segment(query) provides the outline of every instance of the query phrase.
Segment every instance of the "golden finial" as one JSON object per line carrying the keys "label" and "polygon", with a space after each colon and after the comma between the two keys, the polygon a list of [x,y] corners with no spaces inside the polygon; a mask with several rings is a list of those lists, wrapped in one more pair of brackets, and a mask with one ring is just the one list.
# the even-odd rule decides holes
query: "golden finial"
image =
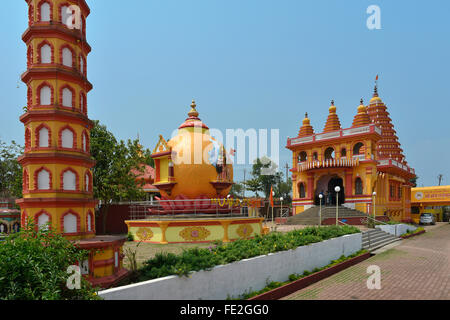
{"label": "golden finial", "polygon": [[308,113],[306,112],[305,114],[305,118],[308,118]]}
{"label": "golden finial", "polygon": [[189,117],[198,117],[199,114],[196,109],[196,105],[195,100],[192,100],[191,109],[189,113],[188,114]]}
{"label": "golden finial", "polygon": [[331,113],[335,113],[336,111],[336,106],[334,105],[335,101],[333,100],[335,99],[331,100],[331,105],[329,109],[330,114]]}

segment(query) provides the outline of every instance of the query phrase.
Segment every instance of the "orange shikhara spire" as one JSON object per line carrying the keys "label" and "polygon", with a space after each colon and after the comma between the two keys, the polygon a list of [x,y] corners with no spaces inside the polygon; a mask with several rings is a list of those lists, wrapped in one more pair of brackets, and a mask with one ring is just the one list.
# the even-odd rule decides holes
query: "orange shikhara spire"
{"label": "orange shikhara spire", "polygon": [[303,124],[300,129],[298,136],[301,137],[309,136],[314,134],[314,132],[313,128],[310,123],[310,119],[308,117],[308,113],[305,113],[305,117],[303,120]]}
{"label": "orange shikhara spire", "polygon": [[331,105],[329,109],[329,114],[326,122],[325,127],[323,132],[328,132],[340,130],[341,128],[340,122],[338,116],[336,112],[336,107],[334,104],[334,100],[332,100],[331,103]]}
{"label": "orange shikhara spire", "polygon": [[371,121],[370,122],[370,118],[367,112],[367,108],[365,107],[363,103],[363,99],[361,99],[360,104],[357,109],[357,113],[354,118],[353,122],[352,127],[357,127],[367,125],[369,125]]}
{"label": "orange shikhara spire", "polygon": [[382,130],[382,138],[377,145],[377,151],[379,159],[387,159],[385,158],[393,159],[404,164],[406,163],[404,155],[393,125],[386,106],[378,95],[378,91],[377,86],[375,86],[374,93],[367,109],[371,121]]}

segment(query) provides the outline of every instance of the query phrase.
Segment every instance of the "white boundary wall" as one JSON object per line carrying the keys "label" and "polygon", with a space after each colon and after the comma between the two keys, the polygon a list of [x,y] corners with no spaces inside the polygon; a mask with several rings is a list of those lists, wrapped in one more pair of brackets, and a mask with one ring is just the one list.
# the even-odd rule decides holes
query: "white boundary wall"
{"label": "white boundary wall", "polygon": [[409,230],[414,231],[418,228],[417,227],[409,225],[403,224],[397,224],[393,225],[379,225],[375,227],[383,231],[398,237],[404,234]]}
{"label": "white boundary wall", "polygon": [[274,281],[282,282],[288,280],[289,275],[296,273],[301,274],[306,270],[311,271],[315,268],[322,268],[343,255],[348,256],[362,249],[362,233],[357,233],[299,247],[293,250],[284,251],[256,257],[235,262],[230,264],[217,266],[209,271],[200,271],[191,273],[189,277],[169,276],[116,288],[100,291],[99,296],[107,300],[224,300],[231,296],[236,298],[245,292],[260,290],[266,286],[267,282]]}

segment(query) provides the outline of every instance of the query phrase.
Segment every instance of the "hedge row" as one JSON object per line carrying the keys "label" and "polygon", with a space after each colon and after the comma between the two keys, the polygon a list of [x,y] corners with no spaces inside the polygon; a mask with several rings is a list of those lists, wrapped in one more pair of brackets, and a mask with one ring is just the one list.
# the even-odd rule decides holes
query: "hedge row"
{"label": "hedge row", "polygon": [[257,236],[251,239],[239,240],[229,243],[216,242],[208,248],[195,248],[186,250],[177,255],[172,253],[159,253],[153,258],[145,262],[143,267],[138,270],[136,281],[143,281],[171,275],[187,276],[191,271],[209,270],[216,266],[230,263],[244,259],[276,252],[283,251],[341,236],[361,232],[358,228],[351,226],[327,226],[325,227],[308,227],[304,229],[292,231],[287,233],[274,232],[263,236]]}

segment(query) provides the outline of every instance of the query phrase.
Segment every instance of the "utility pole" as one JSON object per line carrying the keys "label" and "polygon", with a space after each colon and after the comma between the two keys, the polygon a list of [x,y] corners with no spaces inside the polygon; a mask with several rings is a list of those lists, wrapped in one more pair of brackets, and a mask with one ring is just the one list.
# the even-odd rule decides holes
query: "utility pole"
{"label": "utility pole", "polygon": [[289,167],[287,162],[285,166],[286,170],[286,183],[288,183],[288,173]]}
{"label": "utility pole", "polygon": [[441,182],[443,178],[443,174],[439,174],[438,177],[438,184],[440,187],[441,183]]}
{"label": "utility pole", "polygon": [[246,185],[246,168],[244,168],[244,176],[243,191],[243,197],[245,200]]}

